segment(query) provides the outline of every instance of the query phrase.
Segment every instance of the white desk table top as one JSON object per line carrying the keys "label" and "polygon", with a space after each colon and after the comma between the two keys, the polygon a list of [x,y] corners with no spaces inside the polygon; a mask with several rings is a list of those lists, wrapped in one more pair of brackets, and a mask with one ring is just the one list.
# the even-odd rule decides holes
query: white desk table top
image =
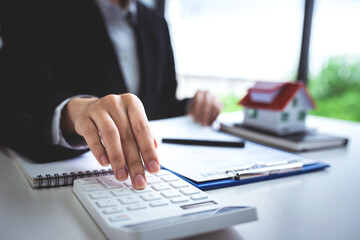
{"label": "white desk table top", "polygon": [[[208,193],[229,204],[257,206],[259,221],[240,225],[220,231],[195,237],[191,239],[360,239],[360,233],[360,127],[360,123],[356,123],[317,117],[309,117],[308,122],[309,126],[318,128],[320,131],[349,137],[350,141],[346,148],[338,148],[304,153],[304,155],[332,165],[325,170],[306,174],[209,191]],[[82,206],[72,191],[72,186],[38,190],[32,189],[13,160],[0,152],[0,239],[84,239],[105,239],[104,235]]]}

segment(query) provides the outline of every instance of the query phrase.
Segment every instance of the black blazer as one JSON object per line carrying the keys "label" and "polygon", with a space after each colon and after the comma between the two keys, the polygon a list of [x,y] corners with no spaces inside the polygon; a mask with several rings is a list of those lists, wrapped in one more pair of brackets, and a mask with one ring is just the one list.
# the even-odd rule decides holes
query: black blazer
{"label": "black blazer", "polygon": [[[62,101],[69,97],[80,94],[89,94],[101,97],[111,93],[119,94],[128,92],[125,85],[122,74],[101,14],[94,0],[29,1],[10,3],[10,0],[0,13],[1,31],[4,42],[4,46],[0,53],[0,77],[2,86],[1,90],[1,129],[0,138],[3,145],[10,146],[31,156],[40,161],[48,160],[56,155],[61,156],[74,153],[60,147],[52,146],[46,143],[49,132],[50,121],[54,110]],[[175,94],[177,86],[173,55],[167,24],[163,17],[137,2],[138,11],[135,29],[140,64],[140,90],[139,97],[143,103],[149,120],[175,116],[184,114],[188,99],[180,101],[176,99]]]}

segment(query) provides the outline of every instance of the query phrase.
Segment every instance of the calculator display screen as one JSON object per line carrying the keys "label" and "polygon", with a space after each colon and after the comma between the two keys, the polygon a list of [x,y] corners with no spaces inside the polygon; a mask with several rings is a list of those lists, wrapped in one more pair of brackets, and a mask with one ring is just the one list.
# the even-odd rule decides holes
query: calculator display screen
{"label": "calculator display screen", "polygon": [[196,204],[191,204],[189,205],[179,206],[183,209],[190,209],[200,207],[212,205],[218,204],[216,202],[212,201],[207,201],[209,202],[205,202]]}

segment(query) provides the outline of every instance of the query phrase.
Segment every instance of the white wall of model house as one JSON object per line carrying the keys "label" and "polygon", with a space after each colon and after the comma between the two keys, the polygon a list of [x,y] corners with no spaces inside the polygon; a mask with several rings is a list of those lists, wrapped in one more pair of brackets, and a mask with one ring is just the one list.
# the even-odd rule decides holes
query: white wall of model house
{"label": "white wall of model house", "polygon": [[303,88],[297,92],[297,93],[293,99],[289,102],[283,111],[277,111],[261,109],[255,109],[244,107],[244,120],[243,124],[251,127],[258,128],[262,130],[270,131],[282,135],[304,131],[306,128],[305,122],[308,109],[312,106],[310,101]]}

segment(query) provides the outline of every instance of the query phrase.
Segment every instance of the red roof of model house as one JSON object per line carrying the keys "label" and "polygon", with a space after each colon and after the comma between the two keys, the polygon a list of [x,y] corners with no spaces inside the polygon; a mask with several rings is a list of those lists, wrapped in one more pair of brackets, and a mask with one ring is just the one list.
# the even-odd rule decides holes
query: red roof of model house
{"label": "red roof of model house", "polygon": [[245,107],[269,110],[280,111],[284,110],[287,105],[295,96],[301,89],[303,89],[308,100],[309,104],[308,108],[315,108],[316,106],[314,101],[310,95],[306,87],[303,83],[295,82],[257,82],[254,87],[248,89],[247,95],[238,103]]}

